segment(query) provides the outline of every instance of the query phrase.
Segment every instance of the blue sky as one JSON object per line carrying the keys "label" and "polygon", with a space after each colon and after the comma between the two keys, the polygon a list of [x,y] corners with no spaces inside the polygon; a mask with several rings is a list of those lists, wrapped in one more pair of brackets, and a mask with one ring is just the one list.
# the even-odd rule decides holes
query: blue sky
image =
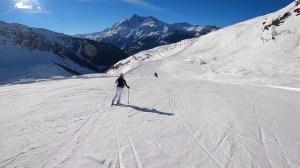
{"label": "blue sky", "polygon": [[123,20],[130,17],[134,14],[145,16],[153,16],[167,23],[182,22],[188,22],[192,24],[207,25],[216,25],[221,27],[225,27],[258,16],[273,12],[284,7],[294,1],[292,0],[0,0],[0,20],[11,23],[11,22],[23,24],[29,26],[49,29],[58,32],[69,34],[88,33],[101,31],[108,27],[112,26],[115,22]]}

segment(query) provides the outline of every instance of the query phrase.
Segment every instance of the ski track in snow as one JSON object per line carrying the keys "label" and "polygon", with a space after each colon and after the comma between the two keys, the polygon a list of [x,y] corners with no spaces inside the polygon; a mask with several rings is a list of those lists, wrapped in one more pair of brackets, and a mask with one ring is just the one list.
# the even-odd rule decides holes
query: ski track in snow
{"label": "ski track in snow", "polygon": [[117,128],[115,128],[115,130],[117,138],[118,152],[118,163],[120,168],[124,168],[124,166],[122,158],[122,152],[120,146],[119,133]]}
{"label": "ski track in snow", "polygon": [[261,127],[259,125],[258,129],[259,127],[259,139],[262,146],[267,157],[267,159],[268,167],[270,168],[274,167],[272,165],[272,160],[271,162],[270,157],[267,151],[266,147],[265,136],[263,131]]}
{"label": "ski track in snow", "polygon": [[[202,167],[263,167],[293,167],[297,164],[295,153],[300,146],[298,142],[300,138],[295,129],[286,128],[283,133],[282,126],[288,126],[285,121],[268,115],[268,111],[272,111],[272,115],[280,115],[280,111],[292,111],[294,119],[298,117],[293,109],[298,106],[295,101],[300,95],[286,90],[258,88],[254,86],[237,86],[225,84],[203,82],[198,90],[187,88],[180,88],[188,83],[176,83],[172,85],[174,79],[169,79],[165,81],[143,82],[134,82],[137,78],[128,79],[133,88],[132,106],[118,106],[110,107],[110,102],[114,92],[114,88],[104,91],[100,87],[87,92],[91,88],[95,88],[93,82],[102,83],[106,88],[115,79],[107,78],[103,79],[95,78],[86,80],[76,80],[78,84],[69,88],[56,90],[55,85],[69,85],[75,81],[61,80],[58,84],[50,82],[28,85],[33,91],[17,90],[21,85],[2,87],[0,92],[4,94],[3,89],[11,90],[11,94],[18,95],[12,101],[18,104],[14,105],[6,102],[12,100],[0,100],[1,107],[13,114],[0,117],[1,133],[5,138],[0,138],[1,149],[6,152],[0,152],[0,167],[10,167],[34,165],[34,167],[80,167],[84,165],[91,167],[189,167],[198,165]],[[28,98],[25,93],[40,93],[40,84],[49,85],[48,91],[39,99],[29,102],[29,107],[21,103]],[[253,94],[256,89],[260,89],[253,95],[249,95],[249,100],[239,99],[237,95],[242,94],[246,91]],[[259,92],[268,92],[279,95],[273,99],[267,99]],[[292,96],[285,102],[279,102],[280,94]],[[291,102],[288,106],[281,105],[275,108],[265,101],[280,104]],[[194,101],[200,103],[195,106],[185,106],[185,103],[190,103]],[[151,92],[144,91],[143,88],[154,85]],[[82,90],[74,89],[78,86],[87,88]],[[231,106],[242,102],[242,107]],[[242,109],[246,109],[246,113],[238,113]],[[22,110],[15,110],[21,106],[26,107]],[[200,85],[192,82],[190,87]],[[297,146],[292,148],[287,142]],[[167,112],[175,115],[162,115]],[[267,122],[269,117],[272,122]],[[279,128],[276,123],[281,123]],[[123,100],[126,101],[126,93]],[[8,148],[14,147],[13,151]],[[227,87],[224,90],[221,86]],[[104,93],[99,95],[94,93]],[[229,94],[234,94],[233,98]],[[149,99],[144,99],[145,95]],[[245,119],[244,115],[249,115]],[[291,156],[292,152],[295,156]]]}
{"label": "ski track in snow", "polygon": [[137,153],[137,151],[132,140],[131,136],[129,134],[127,129],[126,128],[124,124],[123,123],[123,128],[124,128],[129,142],[130,144],[130,146],[134,155],[135,160],[136,164],[136,165],[138,168],[142,168],[142,166],[141,162]]}
{"label": "ski track in snow", "polygon": [[174,104],[172,100],[172,98],[171,96],[169,100],[170,106],[172,110],[175,114],[176,116],[180,121],[186,129],[188,132],[192,137],[200,146],[207,154],[216,164],[219,167],[223,167],[220,164],[206,148],[198,139],[192,132],[188,127],[182,118],[182,117],[179,116],[176,112],[176,106],[174,106]]}

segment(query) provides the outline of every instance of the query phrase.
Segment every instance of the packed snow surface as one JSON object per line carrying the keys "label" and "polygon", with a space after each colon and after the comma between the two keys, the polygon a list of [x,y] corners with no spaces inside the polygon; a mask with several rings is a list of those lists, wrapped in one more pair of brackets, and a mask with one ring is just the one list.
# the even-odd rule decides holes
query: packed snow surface
{"label": "packed snow surface", "polygon": [[96,167],[238,167],[296,167],[300,165],[300,112],[300,92],[292,90],[262,86],[211,82],[188,77],[180,78],[171,71],[163,70],[157,70],[159,78],[155,78],[152,73],[157,66],[157,61],[145,65],[126,75],[127,83],[131,86],[128,105],[128,93],[125,89],[122,102],[125,105],[109,107],[115,91],[114,81],[116,77],[97,75],[19,85],[4,86],[0,87],[0,135],[0,167],[61,167],[65,168]]}

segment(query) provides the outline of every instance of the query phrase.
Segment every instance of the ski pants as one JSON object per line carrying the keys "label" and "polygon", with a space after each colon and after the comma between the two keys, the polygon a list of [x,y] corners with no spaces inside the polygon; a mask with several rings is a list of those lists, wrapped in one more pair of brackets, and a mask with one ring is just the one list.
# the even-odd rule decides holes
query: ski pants
{"label": "ski pants", "polygon": [[122,94],[124,88],[118,87],[116,89],[116,93],[112,101],[114,103],[117,98],[117,103],[120,103]]}

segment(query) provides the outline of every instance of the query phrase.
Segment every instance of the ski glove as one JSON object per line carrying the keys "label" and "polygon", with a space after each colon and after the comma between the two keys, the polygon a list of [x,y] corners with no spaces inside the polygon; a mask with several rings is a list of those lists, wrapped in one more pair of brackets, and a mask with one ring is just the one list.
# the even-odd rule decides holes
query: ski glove
{"label": "ski glove", "polygon": [[128,89],[131,89],[129,88],[131,87],[127,86]]}

